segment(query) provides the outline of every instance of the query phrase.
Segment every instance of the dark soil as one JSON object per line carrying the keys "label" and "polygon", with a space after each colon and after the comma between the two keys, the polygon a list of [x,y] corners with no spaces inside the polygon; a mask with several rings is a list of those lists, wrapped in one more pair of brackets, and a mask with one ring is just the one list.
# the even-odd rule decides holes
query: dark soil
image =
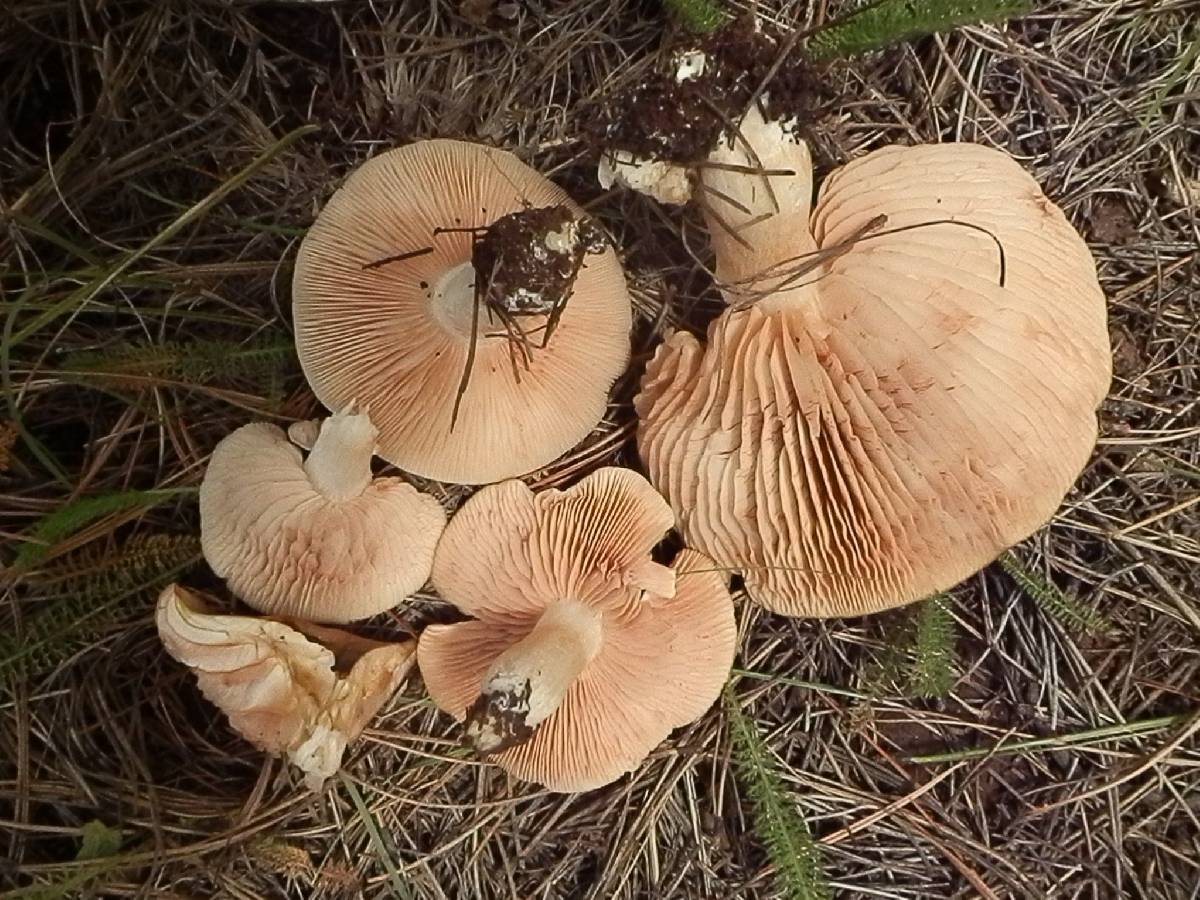
{"label": "dark soil", "polygon": [[[801,131],[821,116],[821,110],[830,98],[823,69],[805,60],[798,50],[788,47],[782,37],[764,29],[756,30],[751,19],[740,18],[707,36],[679,44],[652,75],[622,95],[616,95],[594,127],[596,139],[609,149],[625,151],[641,157],[691,164],[705,158],[723,132],[729,131],[755,98],[763,102],[767,119],[795,120]],[[687,53],[704,53],[704,72],[682,80],[677,77],[678,63]],[[775,65],[781,54],[786,54],[779,66]]]}
{"label": "dark soil", "polygon": [[548,315],[565,304],[587,253],[602,252],[608,243],[600,227],[589,218],[578,219],[569,207],[561,205],[521,210],[501,217],[488,227],[473,249],[472,262],[483,289],[484,301],[489,308],[509,316]]}

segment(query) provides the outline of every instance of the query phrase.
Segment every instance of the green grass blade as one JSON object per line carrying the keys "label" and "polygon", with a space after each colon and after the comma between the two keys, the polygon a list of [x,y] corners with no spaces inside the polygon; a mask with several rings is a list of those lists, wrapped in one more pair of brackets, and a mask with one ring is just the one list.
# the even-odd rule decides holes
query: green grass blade
{"label": "green grass blade", "polygon": [[996,745],[908,757],[910,762],[918,764],[939,764],[1008,754],[1059,750],[1074,746],[1084,746],[1094,743],[1133,738],[1163,730],[1183,723],[1192,717],[1193,713],[1181,713],[1173,715],[1101,727],[1067,734],[1000,743]]}
{"label": "green grass blade", "polygon": [[339,776],[367,832],[369,839],[386,871],[393,896],[408,900],[412,900],[413,895],[409,886],[403,879],[382,836],[374,817],[354,783],[343,772]]}
{"label": "green grass blade", "polygon": [[107,515],[136,508],[149,508],[172,498],[197,493],[196,487],[114,492],[74,500],[45,516],[25,533],[26,540],[18,551],[11,567],[19,571],[31,568],[42,560],[53,544],[75,533],[92,522]]}
{"label": "green grass blade", "polygon": [[106,270],[12,334],[7,347],[8,352],[61,315],[84,307],[139,260],[173,238],[185,228],[204,217],[230,194],[241,187],[277,156],[301,138],[319,129],[317,125],[305,125],[293,130],[264,151],[250,163],[180,215],[165,228],[136,250],[126,254]]}

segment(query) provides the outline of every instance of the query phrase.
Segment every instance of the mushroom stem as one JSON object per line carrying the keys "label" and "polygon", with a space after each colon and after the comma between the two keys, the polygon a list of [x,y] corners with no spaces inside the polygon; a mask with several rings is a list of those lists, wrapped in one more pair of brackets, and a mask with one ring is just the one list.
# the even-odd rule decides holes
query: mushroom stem
{"label": "mushroom stem", "polygon": [[371,458],[375,449],[377,430],[371,422],[366,412],[356,412],[353,402],[345,410],[329,417],[322,422],[319,433],[304,464],[304,469],[313,487],[331,500],[347,500],[361,495],[372,481]]}
{"label": "mushroom stem", "polygon": [[446,269],[438,278],[431,291],[430,308],[436,322],[449,334],[465,340],[471,337],[473,308],[475,301],[475,270],[469,260]]}
{"label": "mushroom stem", "polygon": [[483,678],[481,694],[468,711],[466,719],[466,739],[477,753],[494,753],[528,740],[536,727],[558,708],[571,685],[600,649],[602,642],[601,618],[598,612],[578,602],[563,600],[549,605],[529,634],[497,657]]}
{"label": "mushroom stem", "polygon": [[[716,259],[717,276],[730,304],[773,294],[772,303],[779,303],[779,294],[794,302],[809,294],[811,277],[799,279],[800,285],[786,279],[807,254],[818,249],[810,227],[813,187],[812,158],[806,143],[787,134],[781,121],[766,122],[756,105],[741,118],[736,132],[722,139],[699,169],[699,182],[695,195],[702,205]],[[753,174],[760,169],[774,174]]]}

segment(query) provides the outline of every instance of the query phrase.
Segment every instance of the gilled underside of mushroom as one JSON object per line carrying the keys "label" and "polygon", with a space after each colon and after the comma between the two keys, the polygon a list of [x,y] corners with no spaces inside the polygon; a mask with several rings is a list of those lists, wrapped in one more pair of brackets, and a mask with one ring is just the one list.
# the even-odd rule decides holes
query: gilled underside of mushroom
{"label": "gilled underside of mushroom", "polygon": [[442,596],[473,619],[453,624],[427,626],[421,636],[417,655],[426,687],[437,706],[467,724],[466,743],[518,778],[539,782],[554,791],[589,790],[632,770],[673,729],[695,720],[711,705],[728,673],[737,632],[724,575],[701,555],[683,550],[668,567],[654,561],[651,552],[674,521],[667,503],[643,477],[626,468],[603,467],[565,491],[551,489],[534,494],[522,481],[509,481],[481,489],[457,512],[438,548],[432,582]]}
{"label": "gilled underside of mushroom", "polygon": [[480,695],[467,711],[465,733],[467,743],[479,754],[499,752],[527,741],[537,727],[559,707],[571,685],[601,648],[603,638],[602,615],[597,609],[571,600],[562,600],[548,606],[528,635],[503,652],[492,664],[483,679]]}
{"label": "gilled underside of mushroom", "polygon": [[[749,595],[775,611],[793,615],[860,615],[920,598],[959,582],[1047,521],[1086,462],[1096,437],[1095,411],[1110,381],[1105,304],[1086,245],[1015,160],[970,144],[884,148],[830,175],[811,218],[811,165],[805,145],[786,138],[754,108],[742,121],[739,134],[723,139],[712,156],[722,165],[700,171],[718,283],[731,307],[709,328],[707,345],[681,331],[664,343],[648,366],[638,398],[639,448],[654,484],[670,499],[687,542],[745,575]],[[793,170],[796,176],[754,175],[748,169]]]}
{"label": "gilled underside of mushroom", "polygon": [[459,484],[485,484],[533,471],[564,453],[586,436],[605,412],[609,390],[628,362],[632,309],[619,259],[562,189],[507,152],[468,142],[438,139],[416,142],[379,154],[355,170],[324,207],[299,248],[293,281],[293,307],[298,358],[316,397],[329,409],[342,409],[353,397],[368,406],[379,432],[377,454],[412,475]]}

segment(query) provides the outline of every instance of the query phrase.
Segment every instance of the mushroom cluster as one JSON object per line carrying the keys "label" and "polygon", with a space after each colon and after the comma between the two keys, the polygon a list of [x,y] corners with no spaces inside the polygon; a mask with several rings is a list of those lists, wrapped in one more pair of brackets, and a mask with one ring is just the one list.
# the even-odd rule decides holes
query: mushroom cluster
{"label": "mushroom cluster", "polygon": [[429,579],[436,544],[447,520],[441,503],[398,478],[373,478],[371,467],[377,432],[367,413],[352,405],[322,421],[296,430],[311,449],[306,458],[280,428],[263,422],[245,425],[223,438],[214,449],[200,488],[201,548],[210,566],[247,605],[271,618],[222,614],[193,593],[173,583],[160,594],[155,622],[167,652],[192,670],[202,693],[226,714],[233,728],[258,749],[285,756],[306,774],[306,783],[315,790],[338,768],[345,749],[405,678],[414,660],[415,641],[379,642],[319,624],[355,622],[396,606]]}
{"label": "mushroom cluster", "polygon": [[[433,703],[461,723],[467,746],[514,776],[556,791],[589,791],[634,770],[673,730],[697,721],[714,702],[731,668],[737,639],[728,574],[740,573],[750,597],[782,614],[824,616],[872,613],[951,586],[1047,521],[1087,460],[1110,371],[1104,300],[1087,246],[1029,175],[1006,154],[969,144],[881,148],[827,177],[815,206],[809,149],[759,103],[722,125],[702,161],[607,157],[601,176],[676,203],[700,195],[727,309],[709,326],[706,342],[682,330],[666,338],[648,364],[635,400],[638,448],[650,476],[604,466],[566,489],[534,491],[520,479],[580,443],[604,414],[610,388],[628,363],[631,308],[620,264],[602,229],[553,184],[508,153],[460,141],[428,140],[387,152],[359,167],[323,209],[299,250],[294,285],[297,351],[312,389],[333,414],[288,428],[252,422],[215,447],[200,492],[202,550],[215,573],[259,615],[228,615],[176,584],[161,593],[156,623],[168,652],[194,671],[201,691],[252,744],[295,762],[315,789],[339,767],[345,749],[417,663]],[[428,581],[463,618],[425,627],[417,638],[386,644],[335,628],[394,608]],[[400,477],[374,475],[375,454],[414,475],[480,487],[448,521],[441,503]],[[708,76],[735,101],[748,95],[747,71]],[[654,553],[673,528],[686,543],[667,566]],[[692,55],[677,77],[697,78],[706,61]]]}
{"label": "mushroom cluster", "polygon": [[[668,568],[650,555],[675,522],[669,506],[644,478],[629,470],[601,469],[568,491],[537,494],[510,476],[537,469],[581,441],[603,415],[610,386],[628,362],[631,309],[623,274],[604,232],[557,187],[507,153],[462,141],[421,141],[379,156],[359,168],[324,208],[300,248],[293,290],[298,353],[312,389],[333,411],[329,418],[280,427],[249,423],[222,439],[213,451],[200,491],[201,541],[206,561],[235,595],[264,617],[225,614],[177,584],[161,593],[156,620],[166,651],[193,670],[201,691],[252,745],[292,760],[315,790],[337,769],[346,748],[409,672],[416,642],[380,643],[317,623],[350,623],[393,608],[425,583],[434,569],[439,593],[474,621],[424,629],[419,657],[430,694],[443,709],[468,720],[468,743],[516,775],[558,790],[581,790],[609,782],[635,767],[671,730],[696,720],[714,701],[732,663],[735,629],[726,581],[702,555],[684,550]],[[399,477],[374,477],[375,454],[417,475],[465,484],[491,483],[462,506],[448,534],[442,504]]]}

